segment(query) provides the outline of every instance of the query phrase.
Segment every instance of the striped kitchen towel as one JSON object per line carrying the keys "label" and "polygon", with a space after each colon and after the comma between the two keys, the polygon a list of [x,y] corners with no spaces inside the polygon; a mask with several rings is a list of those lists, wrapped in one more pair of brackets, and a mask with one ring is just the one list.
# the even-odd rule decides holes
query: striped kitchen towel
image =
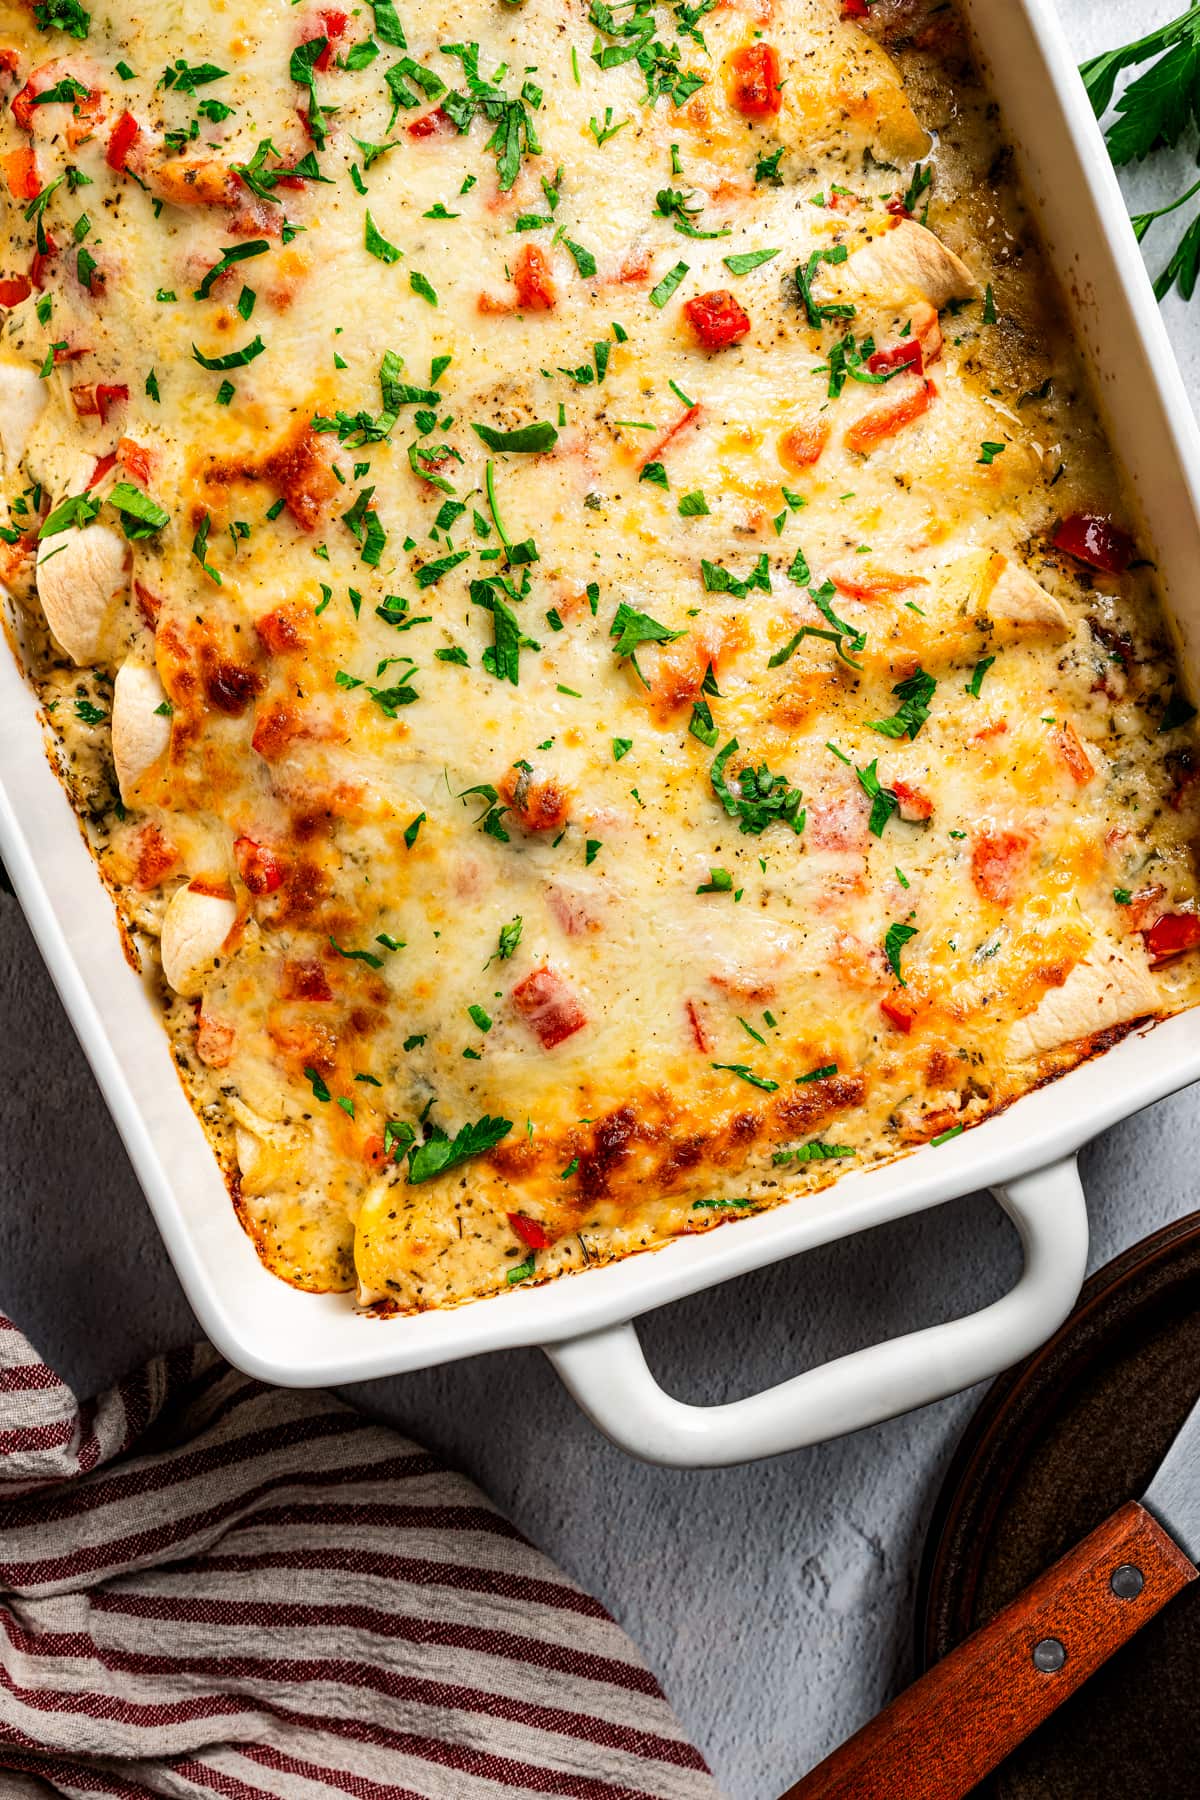
{"label": "striped kitchen towel", "polygon": [[270,1389],[234,1371],[203,1345],[160,1358],[97,1400],[81,1405],[9,1321],[0,1316],[0,1796],[222,1797],[226,1800],[534,1800],[716,1800],[717,1788],[632,1645],[604,1610],[534,1549],[464,1477],[327,1394]]}

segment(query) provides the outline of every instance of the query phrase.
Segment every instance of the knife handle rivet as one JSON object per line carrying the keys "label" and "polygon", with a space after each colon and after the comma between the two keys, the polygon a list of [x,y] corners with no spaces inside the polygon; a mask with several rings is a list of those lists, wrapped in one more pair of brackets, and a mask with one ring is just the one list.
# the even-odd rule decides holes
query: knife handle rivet
{"label": "knife handle rivet", "polygon": [[1041,1672],[1053,1674],[1061,1670],[1066,1661],[1066,1650],[1062,1643],[1054,1638],[1046,1638],[1035,1644],[1032,1653],[1032,1659],[1035,1666]]}
{"label": "knife handle rivet", "polygon": [[1110,1579],[1111,1592],[1119,1599],[1130,1600],[1137,1598],[1141,1593],[1145,1584],[1145,1578],[1142,1570],[1133,1564],[1124,1564],[1117,1567],[1113,1572]]}

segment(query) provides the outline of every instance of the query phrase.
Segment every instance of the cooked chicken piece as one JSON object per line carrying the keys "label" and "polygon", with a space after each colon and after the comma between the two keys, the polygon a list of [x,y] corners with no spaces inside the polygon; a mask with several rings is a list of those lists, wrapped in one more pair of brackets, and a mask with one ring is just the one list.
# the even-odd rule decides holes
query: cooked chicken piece
{"label": "cooked chicken piece", "polygon": [[39,540],[37,555],[37,592],[54,638],[73,660],[81,666],[103,659],[106,635],[128,586],[128,547],[120,535],[106,525],[92,524],[84,528],[72,526]]}
{"label": "cooked chicken piece", "polygon": [[115,679],[112,710],[112,748],[122,800],[129,805],[138,781],[166,752],[170,743],[171,726],[165,691],[155,669],[128,661],[122,664]]}
{"label": "cooked chicken piece", "polygon": [[231,898],[205,892],[190,885],[176,891],[164,913],[160,949],[163,971],[168,984],[181,996],[191,998],[201,993],[206,975],[219,956],[237,917],[237,906]]}
{"label": "cooked chicken piece", "polygon": [[1144,964],[1110,944],[1100,942],[1075,967],[1062,985],[1048,991],[1035,1009],[1014,1025],[1009,1038],[1009,1056],[1016,1061],[1025,1061],[1118,1024],[1156,1012],[1161,1000],[1158,991]]}
{"label": "cooked chicken piece", "polygon": [[12,483],[32,431],[45,406],[48,393],[47,385],[34,370],[18,366],[0,364],[0,455],[5,479]]}
{"label": "cooked chicken piece", "polygon": [[980,290],[970,270],[932,231],[906,218],[850,255],[843,265],[826,265],[829,285],[861,294],[881,304],[905,305],[924,301],[939,310],[955,299],[975,298]]}

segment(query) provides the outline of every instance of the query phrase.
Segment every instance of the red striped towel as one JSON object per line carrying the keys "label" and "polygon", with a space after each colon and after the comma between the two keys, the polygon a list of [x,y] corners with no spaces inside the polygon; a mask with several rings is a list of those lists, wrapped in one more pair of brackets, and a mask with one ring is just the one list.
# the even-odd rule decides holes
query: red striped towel
{"label": "red striped towel", "polygon": [[326,1394],[272,1390],[233,1371],[204,1345],[159,1358],[97,1401],[82,1404],[0,1315],[0,1772],[0,1795],[245,1800],[533,1800],[716,1800],[716,1787],[630,1642],[601,1607],[530,1546],[462,1475]]}

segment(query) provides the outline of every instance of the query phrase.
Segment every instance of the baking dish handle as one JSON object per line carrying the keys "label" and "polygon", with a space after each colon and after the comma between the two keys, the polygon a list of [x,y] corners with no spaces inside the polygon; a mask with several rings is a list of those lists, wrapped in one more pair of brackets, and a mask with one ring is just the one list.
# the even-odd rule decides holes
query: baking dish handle
{"label": "baking dish handle", "polygon": [[1007,1295],[978,1312],[853,1352],[768,1390],[731,1403],[712,1406],[686,1405],[663,1392],[649,1369],[633,1323],[620,1324],[545,1348],[569,1392],[594,1423],[622,1449],[647,1461],[677,1467],[727,1466],[784,1453],[860,1429],[966,1388],[1013,1364],[1043,1342],[1071,1311],[1085,1273],[1088,1239],[1086,1205],[1074,1155],[993,1190],[1019,1231],[1024,1258],[1021,1276]]}

